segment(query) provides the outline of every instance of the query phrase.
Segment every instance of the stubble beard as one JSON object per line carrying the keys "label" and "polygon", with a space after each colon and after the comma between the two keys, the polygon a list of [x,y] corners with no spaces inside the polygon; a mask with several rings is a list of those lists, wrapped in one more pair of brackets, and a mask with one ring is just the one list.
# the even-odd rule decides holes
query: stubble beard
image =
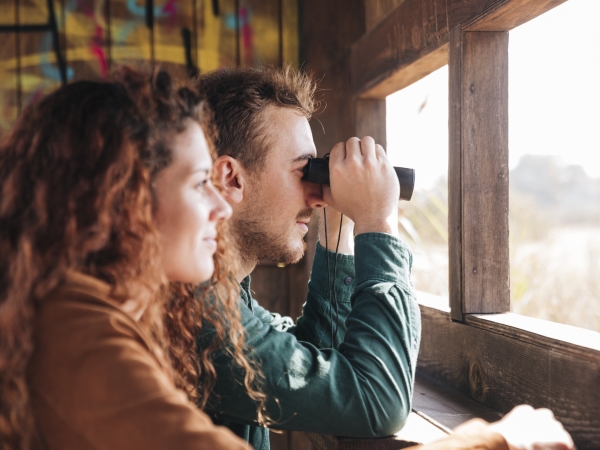
{"label": "stubble beard", "polygon": [[[307,248],[306,242],[301,237],[294,241],[290,234],[290,230],[279,231],[275,229],[271,220],[271,215],[263,209],[253,207],[247,209],[251,212],[231,221],[231,231],[243,265],[254,266],[261,260],[265,260],[288,264],[296,263],[302,258]],[[296,220],[309,218],[312,213],[312,209],[308,208],[298,213]]]}

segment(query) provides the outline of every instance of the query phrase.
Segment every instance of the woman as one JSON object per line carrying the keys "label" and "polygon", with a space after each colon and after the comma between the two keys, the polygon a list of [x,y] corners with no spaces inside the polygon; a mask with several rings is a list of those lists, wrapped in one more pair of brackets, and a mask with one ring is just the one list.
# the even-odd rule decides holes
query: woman
{"label": "woman", "polygon": [[[198,361],[193,358],[193,331],[203,319],[218,330],[215,346],[230,338],[229,347],[245,374],[244,383],[252,389],[255,372],[242,355],[243,340],[237,310],[228,303],[237,296],[215,293],[209,302],[196,302],[193,293],[195,284],[209,279],[214,272],[213,253],[223,254],[223,246],[217,242],[217,225],[229,217],[232,211],[211,183],[212,159],[202,129],[201,107],[188,89],[173,91],[168,74],[159,72],[151,82],[142,75],[123,68],[116,83],[77,82],[61,88],[25,110],[0,148],[0,383],[0,449],[80,449],[247,448],[228,431],[217,427],[188,400],[195,398],[197,379],[211,383],[210,348]],[[216,277],[226,291],[230,289],[223,267],[217,267]],[[205,389],[199,403],[204,402],[208,393]],[[253,391],[259,403],[263,397]]]}

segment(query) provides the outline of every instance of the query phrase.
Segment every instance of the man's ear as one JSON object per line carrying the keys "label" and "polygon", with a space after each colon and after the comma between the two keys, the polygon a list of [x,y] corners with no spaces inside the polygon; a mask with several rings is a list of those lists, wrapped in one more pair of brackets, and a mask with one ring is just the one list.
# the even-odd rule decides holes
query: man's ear
{"label": "man's ear", "polygon": [[240,203],[244,197],[246,185],[245,171],[236,159],[225,155],[216,159],[213,165],[213,170],[216,180],[217,185],[221,188],[221,193],[229,203],[234,204]]}

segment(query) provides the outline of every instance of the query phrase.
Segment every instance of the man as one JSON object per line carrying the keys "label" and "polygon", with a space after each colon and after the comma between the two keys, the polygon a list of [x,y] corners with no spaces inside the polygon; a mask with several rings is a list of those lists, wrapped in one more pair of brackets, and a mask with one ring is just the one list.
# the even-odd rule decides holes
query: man
{"label": "man", "polygon": [[[333,147],[330,159],[331,188],[302,181],[302,168],[316,152],[308,122],[315,108],[315,85],[310,78],[289,69],[275,70],[238,69],[218,71],[201,76],[195,87],[213,109],[218,134],[215,176],[232,208],[231,237],[241,263],[235,275],[241,287],[241,314],[250,358],[258,362],[265,379],[259,387],[268,397],[266,412],[272,427],[353,437],[379,437],[393,434],[402,428],[410,411],[420,334],[420,316],[410,277],[412,254],[399,238],[397,229],[399,184],[383,149],[370,138],[352,138]],[[302,257],[306,248],[303,238],[313,211],[326,208],[328,230],[320,228],[307,301],[295,326],[291,319],[267,312],[251,296],[249,275],[260,259],[294,263]],[[528,409],[507,415],[506,419],[490,426],[477,422],[466,425],[455,435],[436,444],[431,448],[484,448],[497,449],[530,448],[520,444],[566,442],[570,439],[560,424],[543,411]],[[269,450],[268,430],[258,426],[257,405],[250,398],[226,351],[216,357],[217,382],[206,410],[217,424],[225,425],[258,450]],[[198,339],[200,348],[211,342],[212,331],[204,328]],[[327,257],[333,262],[339,232],[340,239],[336,270],[327,266]],[[332,315],[332,297],[339,301],[339,314]],[[529,423],[529,429],[518,430],[517,423]],[[536,448],[573,448],[569,446],[542,446]],[[550,431],[553,438],[539,439]]]}
{"label": "man", "polygon": [[[383,150],[370,138],[353,138],[332,148],[330,163],[331,188],[302,181],[302,169],[316,151],[308,121],[315,109],[315,84],[310,78],[292,71],[239,69],[217,71],[201,76],[196,87],[213,109],[218,135],[216,142],[218,157],[214,165],[215,175],[225,197],[233,208],[230,237],[240,258],[240,268],[235,275],[241,286],[241,314],[251,358],[259,362],[264,378],[261,388],[268,396],[267,413],[276,428],[361,437],[389,436],[402,428],[410,411],[415,369],[420,339],[420,316],[410,277],[412,257],[409,249],[398,237],[397,227],[399,186],[394,171]],[[323,209],[327,204],[328,250],[335,250],[341,218],[335,209],[344,212],[335,278],[333,269],[334,255],[329,251],[330,269],[327,273],[324,228],[320,230],[307,301],[297,323],[264,310],[251,296],[249,275],[261,258],[288,263],[298,262],[305,250],[304,239],[313,210]],[[224,353],[216,358],[217,382],[208,410],[216,422],[227,426],[257,449],[269,449],[268,429],[256,426],[258,408],[232,374],[233,364]],[[330,284],[338,300],[339,312],[337,323],[330,324]],[[202,347],[210,340],[210,329],[198,337]],[[332,328],[337,332],[332,343]]]}

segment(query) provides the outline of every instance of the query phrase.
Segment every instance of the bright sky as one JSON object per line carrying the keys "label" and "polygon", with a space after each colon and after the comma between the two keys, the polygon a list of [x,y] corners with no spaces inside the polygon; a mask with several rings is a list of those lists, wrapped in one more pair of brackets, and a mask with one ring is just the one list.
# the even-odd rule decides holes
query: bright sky
{"label": "bright sky", "polygon": [[[596,21],[600,14],[600,0],[569,0],[564,4],[510,32],[509,41],[509,129],[510,169],[514,168],[524,154],[557,155],[567,164],[581,164],[591,177],[600,177],[600,55]],[[417,172],[417,188],[430,188],[438,178],[447,174],[448,122],[448,72],[446,66],[414,84],[388,97],[387,102],[387,141],[388,153],[395,165],[415,168]]]}

